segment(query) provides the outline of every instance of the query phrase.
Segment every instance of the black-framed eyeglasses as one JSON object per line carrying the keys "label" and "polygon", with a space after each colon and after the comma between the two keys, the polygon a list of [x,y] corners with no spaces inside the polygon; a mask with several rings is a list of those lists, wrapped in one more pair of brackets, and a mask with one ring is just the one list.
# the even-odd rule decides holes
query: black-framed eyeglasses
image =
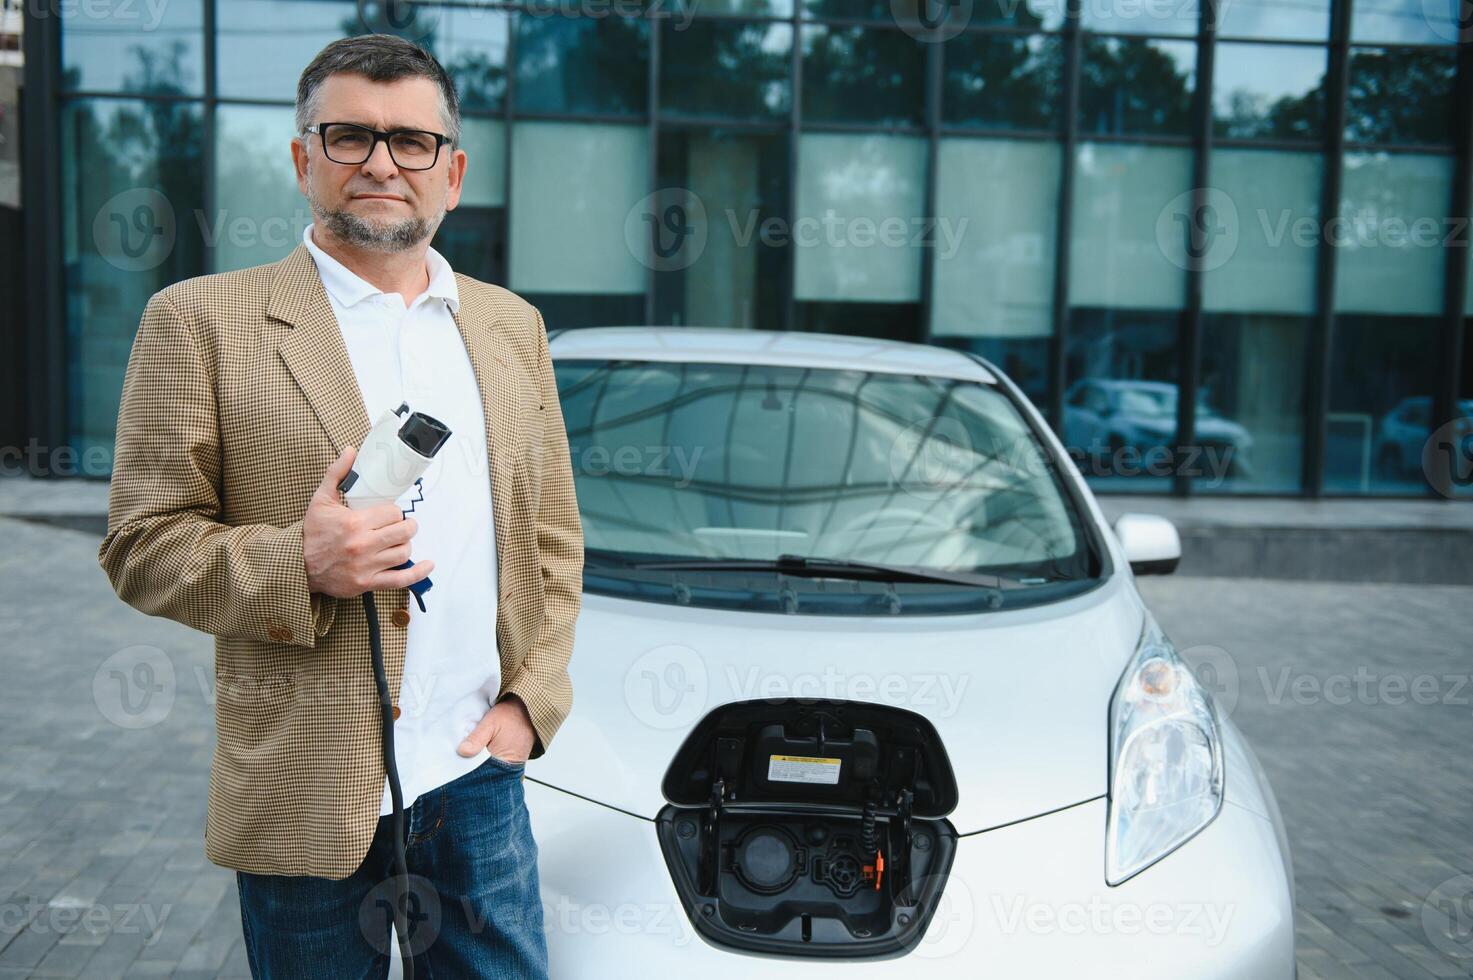
{"label": "black-framed eyeglasses", "polygon": [[341,122],[322,122],[306,128],[306,132],[319,134],[325,154],[330,161],[347,165],[360,165],[369,159],[380,141],[386,142],[392,160],[399,168],[407,170],[427,170],[435,167],[441,147],[450,142],[450,138],[442,134],[418,130],[379,131],[353,123]]}

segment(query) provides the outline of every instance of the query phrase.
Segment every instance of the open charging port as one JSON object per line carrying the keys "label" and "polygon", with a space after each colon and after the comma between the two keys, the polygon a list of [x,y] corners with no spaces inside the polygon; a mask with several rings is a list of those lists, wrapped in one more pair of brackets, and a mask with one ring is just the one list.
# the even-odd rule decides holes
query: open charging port
{"label": "open charging port", "polygon": [[897,708],[859,702],[802,699],[737,702],[713,710],[693,729],[668,769],[662,789],[668,802],[656,819],[661,846],[683,904],[696,929],[716,944],[784,955],[873,956],[904,950],[920,938],[939,901],[955,853],[956,831],[945,817],[956,805],[958,787],[936,729],[920,715]]}

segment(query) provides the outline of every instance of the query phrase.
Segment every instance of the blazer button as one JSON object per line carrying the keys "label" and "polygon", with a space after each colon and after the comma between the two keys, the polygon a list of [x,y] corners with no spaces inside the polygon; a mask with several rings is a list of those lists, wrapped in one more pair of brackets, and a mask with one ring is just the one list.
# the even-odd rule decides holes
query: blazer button
{"label": "blazer button", "polygon": [[394,611],[391,618],[392,623],[396,626],[401,628],[406,627],[410,621],[410,614],[407,608],[402,608]]}
{"label": "blazer button", "polygon": [[397,721],[401,715],[401,708],[397,705],[392,705],[392,718]]}

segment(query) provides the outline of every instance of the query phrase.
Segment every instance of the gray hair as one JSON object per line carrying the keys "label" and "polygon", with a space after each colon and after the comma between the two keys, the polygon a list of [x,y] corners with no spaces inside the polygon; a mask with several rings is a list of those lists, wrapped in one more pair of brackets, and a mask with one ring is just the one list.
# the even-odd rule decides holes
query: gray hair
{"label": "gray hair", "polygon": [[375,82],[387,82],[409,77],[426,77],[436,82],[439,92],[439,110],[443,127],[452,147],[458,146],[460,133],[460,114],[459,101],[452,79],[431,53],[411,41],[389,34],[371,34],[339,39],[327,45],[304,70],[298,81],[295,108],[296,131],[300,136],[314,121],[320,107],[322,82],[331,74],[346,73],[361,75]]}

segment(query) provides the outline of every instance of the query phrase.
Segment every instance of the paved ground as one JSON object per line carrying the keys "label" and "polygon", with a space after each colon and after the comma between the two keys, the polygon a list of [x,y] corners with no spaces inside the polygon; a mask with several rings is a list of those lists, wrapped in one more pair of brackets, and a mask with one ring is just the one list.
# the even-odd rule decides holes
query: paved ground
{"label": "paved ground", "polygon": [[[246,977],[233,877],[202,857],[202,824],[212,729],[210,641],[175,624],[142,616],[117,601],[95,561],[96,535],[0,518],[0,635],[6,636],[6,701],[0,731],[0,977]],[[1161,579],[1148,582],[1148,599],[1179,645],[1218,644],[1192,652],[1213,668],[1222,701],[1254,742],[1270,771],[1291,829],[1299,889],[1301,978],[1473,977],[1473,881],[1438,887],[1473,868],[1473,770],[1467,759],[1473,685],[1460,684],[1473,668],[1473,588],[1269,583],[1251,580]],[[161,651],[163,658],[124,653],[131,669],[120,676],[108,659],[141,644]],[[146,702],[136,691],[164,691]]]}
{"label": "paved ground", "polygon": [[1270,775],[1288,826],[1296,871],[1300,978],[1473,977],[1473,878],[1443,884],[1473,872],[1473,774],[1466,748],[1473,720],[1473,589],[1465,587],[1272,582],[1236,579],[1157,578],[1142,581],[1146,600],[1179,648],[1215,669],[1222,703],[1253,744]]}

